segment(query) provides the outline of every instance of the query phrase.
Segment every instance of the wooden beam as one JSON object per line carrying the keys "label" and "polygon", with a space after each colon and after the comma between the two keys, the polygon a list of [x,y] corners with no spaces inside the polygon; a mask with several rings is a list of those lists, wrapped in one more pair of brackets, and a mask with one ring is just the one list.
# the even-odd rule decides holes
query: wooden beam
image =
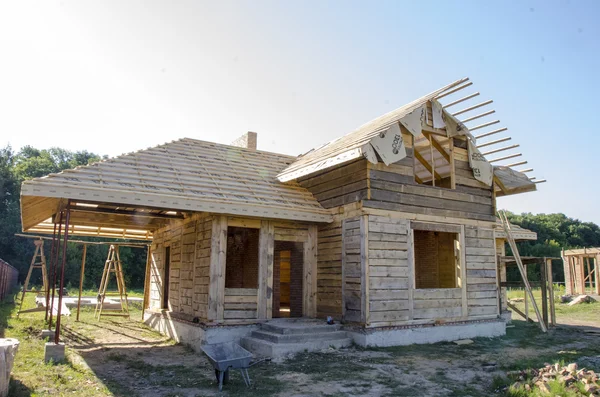
{"label": "wooden beam", "polygon": [[507,306],[510,308],[525,319],[527,321],[533,323],[533,320],[529,318],[513,304],[507,301]]}
{"label": "wooden beam", "polygon": [[225,281],[227,238],[227,216],[223,215],[215,215],[213,219],[212,228],[210,266],[209,271],[208,320],[222,321],[224,318],[224,303]]}
{"label": "wooden beam", "polygon": [[442,106],[445,108],[447,108],[463,102],[480,95],[479,91],[459,99],[449,103],[445,105]]}
{"label": "wooden beam", "polygon": [[473,83],[469,81],[469,82],[466,83],[462,85],[451,90],[445,92],[437,96],[435,99],[439,100],[440,99],[447,96],[459,91],[463,89],[472,85]]}
{"label": "wooden beam", "polygon": [[442,179],[440,175],[435,172],[431,165],[427,162],[427,160],[423,158],[416,148],[414,150],[414,155],[417,160],[432,174],[434,178],[440,180]]}
{"label": "wooden beam", "polygon": [[550,308],[550,323],[552,326],[556,326],[556,317],[554,297],[553,284],[552,261],[552,259],[548,258],[546,260],[546,268],[547,274],[546,278],[548,287],[548,293]]}
{"label": "wooden beam", "polygon": [[450,164],[450,156],[439,142],[434,136],[430,135],[431,142],[433,146]]}
{"label": "wooden beam", "polygon": [[452,114],[455,117],[459,115],[467,112],[484,106],[489,104],[493,103],[493,100],[489,100],[484,102],[483,102],[473,106],[463,109],[462,110]]}
{"label": "wooden beam", "polygon": [[360,218],[359,232],[360,230],[360,255],[361,277],[361,322],[365,324],[369,324],[369,285],[370,281],[369,270],[369,246],[368,237],[369,219],[368,215],[363,215]]}
{"label": "wooden beam", "polygon": [[499,186],[501,190],[504,194],[508,194],[508,190],[496,175],[495,177],[494,175],[493,180],[498,186]]}
{"label": "wooden beam", "polygon": [[475,116],[462,120],[461,121],[462,123],[466,123],[486,116],[495,113],[495,110],[490,110]]}
{"label": "wooden beam", "polygon": [[313,318],[316,317],[317,309],[317,225],[310,225],[308,231],[308,240],[304,243],[303,286],[303,313],[305,317]]}
{"label": "wooden beam", "polygon": [[481,148],[499,143],[507,141],[513,139],[510,137],[505,137],[500,139],[487,142],[480,144],[477,145],[477,148]]}
{"label": "wooden beam", "polygon": [[259,235],[259,269],[258,292],[258,308],[257,312],[259,320],[266,320],[272,318],[273,283],[274,241],[274,226],[272,221],[262,220]]}
{"label": "wooden beam", "polygon": [[502,128],[494,130],[475,136],[476,139],[479,139],[485,137],[501,132],[508,130],[507,126]]}

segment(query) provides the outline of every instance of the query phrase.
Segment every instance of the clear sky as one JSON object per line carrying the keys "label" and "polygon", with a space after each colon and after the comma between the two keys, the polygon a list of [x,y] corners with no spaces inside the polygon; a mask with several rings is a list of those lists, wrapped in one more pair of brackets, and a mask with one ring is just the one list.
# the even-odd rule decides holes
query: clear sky
{"label": "clear sky", "polygon": [[572,217],[600,223],[597,153],[600,135],[593,119],[600,104],[600,1],[432,1],[428,2],[272,1],[51,1],[0,0],[0,147],[9,144],[16,149],[28,144],[40,148],[57,146],[73,150],[88,150],[113,156],[185,137],[227,143],[249,130],[259,133],[259,149],[297,155],[349,132],[365,122],[467,75],[474,83],[472,91],[482,92],[478,100],[493,99],[496,113],[534,171],[531,175],[549,180],[535,192],[499,199],[499,207],[518,212],[562,212]]}

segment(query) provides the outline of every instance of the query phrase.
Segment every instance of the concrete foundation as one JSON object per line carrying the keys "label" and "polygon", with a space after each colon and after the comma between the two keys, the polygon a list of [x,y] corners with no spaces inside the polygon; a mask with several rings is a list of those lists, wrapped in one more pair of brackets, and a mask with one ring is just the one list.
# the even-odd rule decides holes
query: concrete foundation
{"label": "concrete foundation", "polygon": [[512,322],[512,311],[506,310],[501,313],[500,316],[507,324],[511,324]]}
{"label": "concrete foundation", "polygon": [[196,351],[201,352],[201,345],[233,341],[239,343],[242,338],[249,335],[259,328],[257,324],[250,325],[220,326],[210,326],[194,323],[172,318],[168,313],[160,313],[146,312],[144,322],[162,334],[165,335],[178,342],[187,344]]}
{"label": "concrete foundation", "polygon": [[47,330],[42,330],[39,335],[40,338],[43,339],[50,339],[50,340],[54,339],[55,335],[55,331],[53,330],[49,330],[45,329]]}
{"label": "concrete foundation", "polygon": [[65,360],[65,347],[64,343],[55,344],[54,342],[49,342],[45,344],[45,350],[44,359],[45,363],[52,361],[56,363],[61,362]]}
{"label": "concrete foundation", "polygon": [[506,325],[505,320],[497,320],[439,325],[416,326],[406,327],[364,329],[347,331],[349,335],[355,343],[361,346],[369,346],[378,347],[397,346],[415,344],[426,344],[446,341],[450,341],[480,337],[496,337],[505,335],[506,331]]}

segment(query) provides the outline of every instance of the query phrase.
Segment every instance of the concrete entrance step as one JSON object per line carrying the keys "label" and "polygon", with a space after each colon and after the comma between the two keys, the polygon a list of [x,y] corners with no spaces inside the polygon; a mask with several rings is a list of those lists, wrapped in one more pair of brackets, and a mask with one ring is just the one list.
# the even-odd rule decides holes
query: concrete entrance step
{"label": "concrete entrance step", "polygon": [[260,325],[260,329],[252,332],[250,336],[241,339],[241,345],[256,355],[275,358],[298,352],[323,350],[330,347],[337,348],[349,346],[352,342],[346,332],[340,330],[341,326],[337,324],[328,326],[323,320],[307,319],[275,319]]}
{"label": "concrete entrance step", "polygon": [[299,352],[310,351],[318,351],[332,347],[337,349],[351,345],[352,341],[350,338],[327,340],[313,340],[308,342],[296,343],[276,343],[252,337],[246,337],[241,339],[241,345],[246,349],[258,356],[276,358]]}
{"label": "concrete entrance step", "polygon": [[337,332],[342,328],[339,324],[329,325],[321,321],[317,323],[311,321],[306,323],[296,322],[288,324],[284,322],[269,322],[261,325],[261,330],[269,332],[287,335],[294,334],[320,333]]}
{"label": "concrete entrance step", "polygon": [[321,332],[300,333],[282,334],[283,333],[269,332],[262,329],[257,331],[253,331],[250,336],[254,338],[268,341],[276,343],[301,343],[313,340],[338,340],[347,338],[347,334],[343,331]]}

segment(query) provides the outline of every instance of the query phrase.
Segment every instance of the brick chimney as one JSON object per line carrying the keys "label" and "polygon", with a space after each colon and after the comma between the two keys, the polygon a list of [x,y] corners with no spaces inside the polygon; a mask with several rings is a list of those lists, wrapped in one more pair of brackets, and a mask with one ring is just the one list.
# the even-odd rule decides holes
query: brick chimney
{"label": "brick chimney", "polygon": [[249,131],[240,137],[233,141],[230,145],[233,146],[241,147],[253,150],[257,150],[257,134],[258,133]]}

